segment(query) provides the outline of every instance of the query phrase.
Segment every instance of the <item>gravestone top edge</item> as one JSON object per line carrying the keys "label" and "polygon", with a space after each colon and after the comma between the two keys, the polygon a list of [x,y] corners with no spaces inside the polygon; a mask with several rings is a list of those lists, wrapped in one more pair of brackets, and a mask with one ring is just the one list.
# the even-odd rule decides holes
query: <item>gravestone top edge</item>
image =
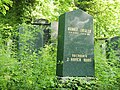
{"label": "gravestone top edge", "polygon": [[60,16],[68,14],[74,12],[78,12],[78,11],[82,13],[84,13],[89,16],[93,18],[93,16],[84,11],[80,9],[76,9],[76,10],[66,12],[60,15]]}

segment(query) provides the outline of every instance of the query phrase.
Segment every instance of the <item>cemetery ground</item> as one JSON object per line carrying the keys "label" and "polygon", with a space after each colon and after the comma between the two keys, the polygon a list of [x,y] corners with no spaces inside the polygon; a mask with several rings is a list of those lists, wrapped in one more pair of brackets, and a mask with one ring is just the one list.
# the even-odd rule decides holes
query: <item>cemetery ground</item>
{"label": "cemetery ground", "polygon": [[[0,47],[1,45],[0,52],[0,78],[0,89],[3,90],[58,90],[85,90],[119,90],[120,88],[120,65],[119,58],[115,52],[117,51],[111,48],[113,46],[109,45],[109,50],[110,48],[109,54],[109,58],[106,57],[106,53],[103,41],[99,40],[95,40],[94,43],[94,50],[95,70],[95,76],[91,79],[85,79],[77,77],[75,77],[71,79],[69,79],[65,82],[57,79],[56,75],[56,71],[57,43],[57,39],[54,39],[54,42],[50,44],[44,46],[44,48],[41,48],[37,51],[32,51],[31,48],[33,44],[32,44],[35,39],[33,33],[35,32],[25,32],[26,34],[22,36],[22,42],[21,44],[23,45],[18,54],[16,48],[13,44],[12,47],[4,45],[3,42],[5,43],[5,41],[0,40],[1,42]],[[27,30],[29,31],[28,28],[33,27],[33,26],[25,24],[22,25],[25,27],[25,31]],[[30,42],[29,43],[27,42],[26,44],[26,40]],[[12,50],[13,52],[9,51]],[[88,77],[83,77],[86,78]]]}
{"label": "cemetery ground", "polygon": [[[112,54],[110,59],[106,59],[106,57],[102,52],[103,52],[101,47],[100,49],[100,42],[99,44],[96,40],[95,45],[95,75],[94,79],[90,80],[83,80],[77,77],[71,80],[66,81],[65,83],[61,83],[61,82],[57,80],[55,72],[56,70],[56,46],[54,45],[47,45],[38,53],[42,55],[40,56],[34,52],[30,54],[28,52],[24,51],[21,53],[25,56],[23,56],[21,61],[19,61],[15,58],[9,57],[9,51],[6,52],[5,48],[3,45],[0,52],[1,56],[0,57],[0,89],[3,90],[38,90],[42,89],[49,90],[49,89],[54,90],[56,88],[65,88],[65,90],[69,90],[67,89],[74,90],[119,90],[120,88],[120,79],[119,64],[119,60],[111,51],[111,55]],[[62,89],[57,89],[60,90]]]}

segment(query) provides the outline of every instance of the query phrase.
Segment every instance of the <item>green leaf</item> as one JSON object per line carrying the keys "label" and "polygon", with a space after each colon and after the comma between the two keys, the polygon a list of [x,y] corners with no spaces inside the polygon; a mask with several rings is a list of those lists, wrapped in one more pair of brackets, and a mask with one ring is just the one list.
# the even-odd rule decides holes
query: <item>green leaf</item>
{"label": "green leaf", "polygon": [[2,5],[2,1],[0,0],[0,8]]}
{"label": "green leaf", "polygon": [[10,3],[10,0],[3,0],[3,3]]}
{"label": "green leaf", "polygon": [[9,10],[9,7],[8,6],[4,4],[3,7],[4,5],[5,10]]}
{"label": "green leaf", "polygon": [[4,15],[6,14],[6,10],[4,8],[2,11],[3,16]]}

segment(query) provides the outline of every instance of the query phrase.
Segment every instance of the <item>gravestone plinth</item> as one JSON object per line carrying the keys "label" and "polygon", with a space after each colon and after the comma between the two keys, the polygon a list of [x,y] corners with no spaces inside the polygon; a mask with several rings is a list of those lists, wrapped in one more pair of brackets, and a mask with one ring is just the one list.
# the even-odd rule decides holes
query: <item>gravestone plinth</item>
{"label": "gravestone plinth", "polygon": [[72,77],[87,76],[89,77],[94,76],[94,49],[93,26],[93,20],[92,16],[79,9],[74,11],[68,12],[67,12],[59,17],[58,37],[58,40],[57,63],[56,75],[60,77]]}

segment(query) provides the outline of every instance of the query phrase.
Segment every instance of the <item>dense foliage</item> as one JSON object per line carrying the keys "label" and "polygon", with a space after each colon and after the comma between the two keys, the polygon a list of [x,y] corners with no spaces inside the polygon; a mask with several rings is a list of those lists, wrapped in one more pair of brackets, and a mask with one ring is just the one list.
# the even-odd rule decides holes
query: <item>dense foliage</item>
{"label": "dense foliage", "polygon": [[[109,54],[109,58],[106,58],[105,47],[100,48],[106,44],[106,43],[101,42],[97,39],[102,38],[109,38],[115,36],[120,36],[120,1],[118,0],[0,0],[0,13],[1,11],[0,18],[0,68],[0,90],[35,90],[46,89],[65,88],[75,90],[109,90],[107,89],[114,90],[119,90],[120,88],[120,59],[116,54],[116,53],[120,54],[113,49],[112,48],[114,44],[113,43],[108,45],[108,47],[110,50]],[[76,78],[68,79],[66,82],[57,80],[56,75],[55,77],[56,65],[56,53],[57,49],[56,46],[56,42],[44,46],[44,48],[39,48],[36,53],[36,49],[33,49],[34,45],[33,43],[36,38],[38,38],[34,36],[40,31],[40,28],[34,28],[34,26],[30,24],[36,19],[42,18],[47,19],[51,22],[55,20],[57,21],[60,14],[77,9],[78,7],[90,14],[94,17],[94,24],[95,46],[95,78],[89,79]],[[18,31],[21,26],[23,27],[24,34],[22,33],[18,33]],[[118,50],[120,47],[120,40],[118,40]],[[18,46],[23,45],[22,48]],[[57,41],[56,38],[52,39]],[[19,37],[17,36],[21,36],[21,40]]]}
{"label": "dense foliage", "polygon": [[5,15],[7,10],[9,10],[9,9],[12,5],[13,4],[12,0],[0,0],[0,12]]}
{"label": "dense foliage", "polygon": [[120,1],[118,0],[98,0],[100,1],[96,0],[82,0],[82,2],[80,2],[76,5],[80,8],[86,11],[94,17],[94,24],[95,38],[99,38],[110,37],[115,36],[120,34],[120,27],[119,29],[120,22],[119,17],[120,19],[120,10],[119,12],[120,6]]}

